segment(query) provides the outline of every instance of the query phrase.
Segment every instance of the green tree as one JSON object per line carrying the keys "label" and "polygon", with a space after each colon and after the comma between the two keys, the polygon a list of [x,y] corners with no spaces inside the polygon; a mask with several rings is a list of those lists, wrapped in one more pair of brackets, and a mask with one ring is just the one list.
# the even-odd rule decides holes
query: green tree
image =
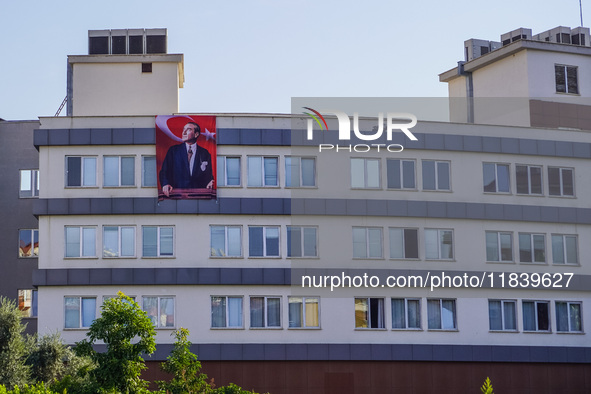
{"label": "green tree", "polygon": [[[147,382],[140,378],[141,371],[146,368],[142,354],[152,354],[155,350],[155,331],[151,321],[146,314],[135,301],[121,292],[116,297],[106,300],[102,307],[102,315],[93,322],[87,334],[88,338],[77,343],[75,350],[78,356],[88,356],[96,364],[96,368],[90,370],[91,385],[95,387],[96,392],[146,393]],[[106,346],[106,352],[97,352],[92,346],[102,340]]]}
{"label": "green tree", "polygon": [[490,380],[489,377],[487,377],[482,387],[481,388],[481,392],[484,394],[494,394],[493,392],[493,388]]}
{"label": "green tree", "polygon": [[0,384],[12,389],[16,384],[21,386],[30,382],[30,373],[29,366],[25,365],[25,361],[28,355],[31,341],[27,340],[23,333],[26,326],[21,323],[22,318],[15,301],[4,297],[0,297]]}
{"label": "green tree", "polygon": [[64,344],[58,332],[45,335],[39,338],[29,354],[27,359],[26,364],[30,366],[33,380],[40,382],[52,382],[57,379],[59,379],[72,372],[72,368],[77,368],[79,363],[75,360],[76,356],[69,346]]}
{"label": "green tree", "polygon": [[158,381],[156,382],[162,391],[171,394],[184,394],[207,393],[211,391],[205,374],[200,374],[201,364],[198,360],[196,355],[190,351],[191,342],[187,338],[189,334],[189,330],[182,327],[173,333],[176,339],[173,349],[166,362],[161,364],[161,369],[174,377],[169,381]]}

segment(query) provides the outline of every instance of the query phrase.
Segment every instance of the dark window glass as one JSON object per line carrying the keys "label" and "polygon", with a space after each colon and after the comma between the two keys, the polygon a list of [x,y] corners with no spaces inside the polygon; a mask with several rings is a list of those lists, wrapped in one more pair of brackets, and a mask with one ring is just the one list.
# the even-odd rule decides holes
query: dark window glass
{"label": "dark window glass", "polygon": [[113,36],[112,38],[112,42],[111,53],[114,54],[126,54],[126,36]]}
{"label": "dark window glass", "polygon": [[555,70],[556,90],[557,92],[566,93],[566,82],[565,67],[563,66],[555,65]]}
{"label": "dark window glass", "polygon": [[67,157],[67,186],[81,186],[81,157]]}
{"label": "dark window glass", "polygon": [[89,53],[90,55],[97,54],[108,54],[108,38],[109,37],[106,36],[102,37],[89,37]]}
{"label": "dark window glass", "polygon": [[146,37],[146,54],[162,53],[166,53],[166,36],[162,35],[152,35]]}
{"label": "dark window glass", "polygon": [[140,36],[129,36],[129,54],[143,54],[143,36],[139,35]]}
{"label": "dark window glass", "polygon": [[577,68],[575,67],[566,67],[567,73],[567,89],[568,93],[578,94],[577,72]]}
{"label": "dark window glass", "polygon": [[151,73],[152,71],[152,63],[142,63],[142,73]]}
{"label": "dark window glass", "polygon": [[418,258],[418,231],[415,229],[404,229],[404,234],[405,258]]}

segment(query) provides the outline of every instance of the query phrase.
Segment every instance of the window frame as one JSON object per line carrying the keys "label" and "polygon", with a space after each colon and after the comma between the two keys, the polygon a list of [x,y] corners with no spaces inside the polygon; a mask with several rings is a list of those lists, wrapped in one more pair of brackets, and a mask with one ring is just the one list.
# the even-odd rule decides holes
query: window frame
{"label": "window frame", "polygon": [[[485,238],[486,260],[487,263],[515,263],[513,232],[505,231],[485,230]],[[496,251],[498,258],[498,260],[491,259],[488,252],[488,234],[496,234]],[[504,235],[508,235],[511,241],[510,246],[511,260],[507,260],[503,259],[503,250],[501,237]]]}
{"label": "window frame", "polygon": [[[523,164],[515,164],[515,170],[516,194],[524,196],[543,196],[544,194],[543,165]],[[520,167],[524,167],[526,169],[527,179],[527,185],[525,185],[527,192],[520,191],[520,183],[519,185],[520,178],[518,174]],[[538,193],[532,191],[533,180],[532,169],[539,169],[539,178],[540,192]],[[521,188],[525,187],[521,184]]]}
{"label": "window frame", "polygon": [[[85,259],[92,259],[98,257],[97,252],[98,252],[97,243],[97,226],[73,226],[66,225],[64,228],[64,259],[76,259],[80,258]],[[77,256],[67,256],[67,252],[68,238],[67,234],[69,228],[79,229],[79,244],[78,246],[79,252]],[[84,255],[84,241],[85,229],[90,230],[94,230],[94,254],[90,255]]]}
{"label": "window frame", "polygon": [[[420,260],[420,249],[419,230],[418,228],[402,227],[388,227],[388,232],[389,248],[390,252],[389,255],[389,259],[394,260]],[[393,249],[392,234],[392,230],[402,230],[402,257],[393,257],[392,255]],[[416,257],[407,257],[407,251],[406,232],[407,230],[416,232]]]}
{"label": "window frame", "polygon": [[[386,159],[386,188],[389,190],[400,190],[417,191],[417,170],[416,159]],[[390,170],[389,162],[399,162],[399,171],[400,187],[396,187],[390,186],[389,178]],[[413,168],[412,175],[413,187],[406,187],[404,186],[406,178],[404,175],[404,163],[406,162],[412,163]]]}
{"label": "window frame", "polygon": [[[210,225],[210,258],[243,258],[244,254],[242,242],[242,225]],[[224,227],[224,255],[218,255],[214,254],[214,250],[218,250],[213,248],[213,235],[212,231],[214,227]],[[229,228],[237,228],[239,231],[239,255],[229,255],[228,250],[229,252],[230,239],[228,233]]]}
{"label": "window frame", "polygon": [[[279,171],[280,167],[280,157],[271,155],[270,156],[260,155],[247,155],[247,187],[254,188],[280,188],[280,175]],[[265,169],[265,159],[276,159],[276,165],[275,169],[276,173],[276,184],[267,184],[266,181],[267,175]],[[253,172],[254,171],[260,172],[261,178],[261,184],[251,184],[251,176],[250,178],[251,170],[251,158],[260,158],[261,160],[260,167],[257,169],[253,168]]]}
{"label": "window frame", "polygon": [[[523,333],[534,333],[538,332],[543,333],[552,333],[552,327],[551,323],[552,319],[551,312],[550,301],[546,300],[522,300],[522,311]],[[535,329],[531,330],[526,328],[525,319],[526,314],[524,309],[526,304],[532,303],[534,307],[534,315]],[[540,329],[540,323],[538,311],[538,304],[545,304],[547,307],[547,311],[548,317],[547,321],[548,329],[546,330]]]}
{"label": "window frame", "polygon": [[[318,246],[318,226],[289,225],[286,226],[286,227],[286,257],[292,259],[317,258],[319,257]],[[304,234],[306,230],[310,230],[313,229],[315,233],[314,236],[314,245],[315,255],[305,255],[306,247],[306,238]],[[293,239],[289,236],[293,233],[294,229],[298,229],[300,240],[300,248],[301,254],[296,256],[293,255],[293,247],[291,248],[288,246],[293,245]]]}
{"label": "window frame", "polygon": [[[545,233],[526,233],[518,232],[518,246],[519,262],[525,264],[542,264],[547,265],[546,235]],[[536,249],[535,248],[535,241],[534,237],[542,235],[544,246],[543,250],[544,254],[544,261],[536,261],[535,258],[536,254],[535,253]],[[529,248],[530,246],[529,252],[531,255],[531,261],[526,261],[522,260],[521,253],[522,250],[521,245],[521,240],[522,236],[528,236],[529,240]]]}
{"label": "window frame", "polygon": [[[65,155],[65,188],[99,188],[98,179],[98,155]],[[69,165],[69,158],[80,158],[80,180],[79,178],[80,185],[69,185],[69,174],[70,170]],[[94,162],[94,184],[86,184],[86,159],[92,159]]]}
{"label": "window frame", "polygon": [[[517,300],[513,299],[488,299],[489,323],[489,332],[519,332],[518,326],[517,315]],[[500,316],[499,314],[501,329],[492,329],[492,322],[493,318],[491,315],[491,309],[490,307],[492,302],[500,302]],[[515,324],[515,328],[506,328],[507,317],[506,316],[505,304],[513,304],[514,308],[513,313],[513,320]]]}
{"label": "window frame", "polygon": [[[320,296],[287,296],[288,304],[288,329],[305,330],[316,330],[321,329],[321,319]],[[291,326],[292,319],[291,302],[292,299],[301,299],[301,319],[302,325],[298,326]],[[315,326],[309,325],[308,326],[306,305],[308,304],[307,300],[316,300],[316,320],[319,324]],[[314,304],[311,301],[310,304]]]}
{"label": "window frame", "polygon": [[[39,229],[19,229],[18,242],[19,243],[18,248],[18,259],[25,259],[38,258],[39,256]],[[31,249],[30,247],[31,254],[30,256],[24,255],[21,252],[23,249],[21,245],[21,232],[28,232],[30,236],[31,242]],[[37,252],[35,253],[36,248],[35,247],[35,239],[37,239]]]}
{"label": "window frame", "polygon": [[[383,248],[384,244],[383,233],[383,228],[375,226],[352,226],[352,246],[353,248],[352,253],[353,259],[370,259],[375,260],[384,259],[384,253]],[[370,254],[371,248],[370,235],[370,230],[379,230],[379,238],[380,256],[371,256]],[[360,230],[364,230],[365,234],[364,241],[364,246],[365,252],[364,256],[356,256],[355,254],[356,250],[355,245],[359,243],[355,239],[355,229]]]}
{"label": "window frame", "polygon": [[[458,331],[457,312],[457,300],[449,298],[427,298],[427,326],[428,331]],[[453,327],[444,327],[443,308],[443,301],[449,301],[453,303]],[[439,309],[439,324],[440,328],[430,326],[429,303],[434,301],[438,301]]]}
{"label": "window frame", "polygon": [[[284,157],[285,179],[285,188],[302,188],[304,189],[317,188],[317,180],[316,161],[316,157],[310,156],[287,155]],[[312,185],[303,185],[304,175],[302,164],[302,160],[312,160],[313,166]],[[292,184],[293,182],[293,175],[294,171],[288,171],[288,158],[290,161],[297,158],[298,165],[297,163],[298,184],[300,184],[296,186],[292,185],[288,185],[288,172],[292,173],[291,174]]]}
{"label": "window frame", "polygon": [[[560,234],[552,233],[551,236],[552,258],[552,265],[569,266],[580,266],[580,256],[578,248],[578,235],[574,234]],[[576,262],[568,262],[567,238],[573,238],[575,242],[575,251]],[[555,252],[554,241],[555,237],[560,237],[561,239],[562,254],[563,262],[556,262],[555,256]]]}
{"label": "window frame", "polygon": [[[240,329],[244,329],[244,296],[240,295],[210,295],[210,329],[218,330],[219,329],[225,330]],[[214,303],[213,305],[214,298],[225,299],[225,304],[224,309],[225,319],[224,326],[214,326]],[[230,326],[230,304],[228,301],[229,298],[240,299],[240,326]]]}
{"label": "window frame", "polygon": [[[19,198],[39,198],[39,169],[19,169]],[[29,180],[28,184],[29,190],[23,189],[23,173],[29,173]]]}
{"label": "window frame", "polygon": [[[454,229],[426,228],[424,229],[425,245],[425,260],[432,261],[455,261],[455,254]],[[427,249],[428,245],[427,240],[427,234],[432,231],[437,231],[438,257],[428,257],[428,253]],[[442,249],[444,245],[441,241],[442,241],[441,233],[448,230],[451,234],[451,257],[442,257],[443,253]]]}
{"label": "window frame", "polygon": [[[502,194],[512,194],[511,185],[511,179],[510,175],[511,173],[511,163],[495,162],[483,162],[482,172],[483,174],[483,193]],[[487,185],[485,183],[485,165],[494,165],[494,179],[495,189],[494,191],[486,190]],[[500,165],[507,168],[507,185],[508,191],[499,190],[499,169]]]}
{"label": "window frame", "polygon": [[[136,178],[135,174],[136,166],[136,155],[103,155],[103,188],[132,188],[136,187]],[[113,184],[107,185],[106,179],[107,175],[106,167],[106,160],[110,158],[118,158],[117,177],[117,184]],[[123,172],[123,158],[129,158],[133,159],[133,167],[132,171],[133,175],[133,184],[122,184]]]}
{"label": "window frame", "polygon": [[[381,158],[368,158],[350,157],[350,181],[351,189],[360,190],[370,189],[375,190],[382,190],[381,162]],[[354,160],[359,160],[363,161],[363,176],[362,180],[363,186],[354,185],[354,181],[353,164]],[[378,182],[377,186],[368,186],[368,162],[377,162],[378,166],[377,171],[378,176],[377,181]]]}
{"label": "window frame", "polygon": [[[282,296],[262,296],[251,295],[249,298],[249,329],[252,330],[268,329],[275,330],[280,330],[283,328],[282,315]],[[262,310],[262,317],[263,321],[262,326],[253,326],[253,299],[263,299]],[[279,309],[277,313],[279,320],[279,326],[269,326],[269,320],[268,316],[270,307],[268,301],[271,299],[278,300],[277,304]]]}
{"label": "window frame", "polygon": [[[430,192],[452,192],[451,166],[451,161],[449,160],[422,159],[421,164],[422,190]],[[425,186],[425,163],[430,163],[434,163],[434,179],[435,185],[433,189],[427,188]],[[449,186],[448,188],[441,187],[439,177],[439,167],[442,163],[447,165],[447,175]]]}
{"label": "window frame", "polygon": [[[152,226],[148,225],[141,225],[142,233],[141,239],[142,243],[142,258],[175,258],[175,232],[174,226],[160,226],[156,225]],[[156,254],[152,256],[145,255],[145,228],[156,228],[157,231],[156,236]],[[161,250],[162,246],[162,229],[168,229],[172,230],[171,239],[172,246],[171,244],[172,254],[162,254]]]}
{"label": "window frame", "polygon": [[[563,94],[576,95],[580,95],[578,72],[578,66],[569,65],[561,64],[554,64],[555,87],[556,93]],[[575,91],[569,91],[569,69],[574,69],[574,73],[575,73],[574,77],[576,84]],[[559,75],[559,69],[564,72],[564,91],[559,90]]]}
{"label": "window frame", "polygon": [[[96,320],[97,316],[97,296],[82,296],[78,295],[74,296],[70,295],[66,295],[64,298],[63,308],[64,318],[64,330],[73,330],[88,329],[92,323]],[[66,303],[66,299],[78,299],[78,326],[74,327],[67,327],[66,310],[67,312]],[[84,325],[84,312],[83,308],[84,306],[83,299],[93,299],[95,304],[94,307],[94,317],[89,325]]]}
{"label": "window frame", "polygon": [[[384,297],[354,297],[355,326],[354,329],[357,330],[387,330],[386,325],[386,303]],[[365,305],[367,309],[367,318],[364,319],[367,325],[366,327],[358,325],[357,311],[358,300],[364,300],[366,301]],[[381,321],[379,316],[376,318],[378,327],[372,327],[371,325],[373,320],[372,313],[372,307],[371,300],[378,300],[378,308],[381,307]]]}
{"label": "window frame", "polygon": [[[165,295],[161,296],[149,295],[143,295],[142,298],[142,303],[141,308],[146,314],[151,321],[155,329],[169,329],[174,330],[176,327],[176,297],[173,295]],[[161,326],[161,320],[160,322],[162,306],[161,302],[165,299],[169,299],[172,300],[172,314],[173,322],[171,326]],[[153,299],[157,299],[157,309],[156,313],[155,320],[152,319],[148,313],[145,303],[146,299]]]}
{"label": "window frame", "polygon": [[[157,169],[156,156],[154,155],[142,155],[141,158],[141,187],[150,188],[157,188],[158,186],[158,178]],[[154,166],[155,168],[153,176],[154,178],[154,185],[147,185],[146,182],[146,172],[147,174],[145,163],[146,159],[153,159],[154,161]]]}
{"label": "window frame", "polygon": [[[216,185],[219,187],[238,188],[242,187],[242,165],[241,161],[242,157],[239,155],[218,155],[217,158],[216,181]],[[238,184],[234,185],[228,185],[228,171],[227,160],[230,159],[238,159]]]}
{"label": "window frame", "polygon": [[[584,333],[583,318],[583,312],[582,301],[567,301],[557,300],[555,302],[556,324],[556,332],[563,334],[580,334]],[[566,318],[568,329],[564,330],[559,329],[559,321],[561,313],[559,310],[559,304],[566,304],[566,310],[567,314]],[[576,330],[572,328],[571,305],[578,305],[578,317],[580,328],[580,330]]]}
{"label": "window frame", "polygon": [[[277,225],[248,225],[248,258],[281,258],[281,226]],[[251,229],[256,228],[263,228],[262,241],[262,255],[259,256],[251,254]],[[269,255],[267,249],[267,241],[268,243],[267,233],[269,229],[277,229],[277,255]]]}
{"label": "window frame", "polygon": [[[398,331],[408,330],[413,331],[422,331],[421,306],[421,298],[411,297],[406,297],[402,298],[398,297],[391,297],[391,301],[390,305],[391,309],[391,329]],[[404,327],[394,327],[394,300],[404,300]],[[410,312],[409,308],[408,306],[409,302],[417,302],[418,316],[418,327],[410,327],[409,324],[410,318],[409,320]]]}
{"label": "window frame", "polygon": [[[565,197],[572,198],[576,197],[575,180],[575,171],[574,167],[567,167],[547,166],[548,186],[548,195],[551,197]],[[558,182],[560,190],[559,194],[553,194],[551,184],[551,170],[558,170]],[[571,171],[572,187],[572,194],[565,194],[564,189],[565,189],[564,180],[564,171]]]}
{"label": "window frame", "polygon": [[[135,225],[103,225],[102,238],[102,258],[107,259],[122,259],[137,258],[137,246],[136,248],[137,240],[137,233]],[[107,252],[105,242],[105,232],[107,228],[117,228],[117,238],[118,242],[117,249],[117,254],[113,256],[109,256],[104,254]],[[133,251],[133,255],[122,255],[123,249],[123,229],[133,229],[133,246],[132,244]]]}

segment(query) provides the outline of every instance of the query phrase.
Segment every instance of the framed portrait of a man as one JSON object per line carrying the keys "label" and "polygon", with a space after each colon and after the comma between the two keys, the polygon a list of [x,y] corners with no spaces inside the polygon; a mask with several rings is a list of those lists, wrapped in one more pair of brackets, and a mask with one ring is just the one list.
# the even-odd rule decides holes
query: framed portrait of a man
{"label": "framed portrait of a man", "polygon": [[165,115],[158,115],[155,120],[156,128],[156,157],[159,200],[168,199],[216,199],[216,184],[215,180],[217,147],[216,142],[216,116],[178,115],[171,116]]}

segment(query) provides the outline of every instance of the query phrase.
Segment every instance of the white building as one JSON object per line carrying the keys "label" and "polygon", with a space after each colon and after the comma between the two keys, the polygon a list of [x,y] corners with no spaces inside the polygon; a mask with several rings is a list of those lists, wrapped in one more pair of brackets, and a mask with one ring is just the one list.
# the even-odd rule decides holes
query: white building
{"label": "white building", "polygon": [[[218,200],[157,200],[154,115],[178,113],[178,90],[184,80],[182,55],[129,55],[131,33],[106,32],[108,53],[70,57],[69,117],[42,118],[34,140],[39,150],[40,194],[34,213],[39,216],[39,268],[33,279],[39,290],[39,332],[58,331],[69,344],[83,339],[104,298],[122,291],[136,299],[154,319],[159,347],[153,360],[163,360],[171,349],[173,329],[185,326],[206,371],[220,383],[230,381],[265,393],[311,393],[432,392],[436,384],[443,393],[475,391],[489,375],[497,391],[510,393],[541,386],[564,393],[591,389],[591,349],[587,335],[591,314],[591,241],[590,175],[591,139],[585,130],[530,127],[534,117],[521,112],[517,126],[459,123],[420,122],[411,130],[419,141],[411,141],[399,132],[391,143],[404,145],[403,152],[349,150],[319,152],[318,143],[333,141],[336,133],[315,131],[315,141],[300,145],[308,117],[299,115],[217,114]],[[474,97],[487,96],[487,87],[516,61],[512,76],[522,84],[515,97],[551,97],[555,93],[532,82],[542,76],[536,64],[560,64],[578,69],[577,92],[564,92],[576,107],[579,97],[589,97],[590,80],[584,72],[591,48],[521,39],[462,65],[472,73]],[[302,273],[312,275],[378,275],[383,269],[398,280],[430,276],[424,287],[390,287],[381,285],[334,290],[299,285]],[[460,97],[465,75],[441,76]],[[434,280],[448,275],[460,288],[429,289]],[[112,37],[126,36],[125,55],[111,54],[120,42]],[[360,130],[370,130],[376,119],[363,119]],[[150,89],[168,92],[156,102]],[[327,116],[330,130],[336,130],[336,122]],[[493,59],[485,65],[476,65],[487,57]],[[351,144],[367,144],[357,138]],[[491,89],[490,97],[502,95]]]}

